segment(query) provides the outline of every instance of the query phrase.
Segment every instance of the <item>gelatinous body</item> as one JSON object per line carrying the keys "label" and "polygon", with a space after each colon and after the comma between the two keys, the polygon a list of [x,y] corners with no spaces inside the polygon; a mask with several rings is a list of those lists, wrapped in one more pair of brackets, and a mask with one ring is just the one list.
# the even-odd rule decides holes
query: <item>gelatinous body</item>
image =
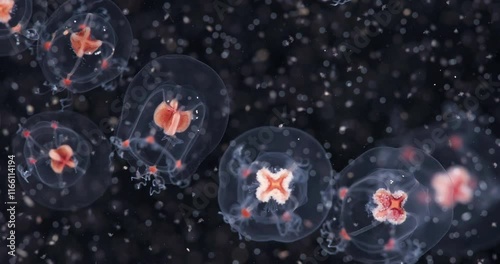
{"label": "gelatinous body", "polygon": [[30,47],[39,37],[38,30],[39,27],[45,18],[45,1],[39,0],[0,0],[0,56],[9,56],[14,55],[23,51]]}
{"label": "gelatinous body", "polygon": [[166,188],[166,184],[173,184],[183,186],[189,183],[191,176],[205,157],[211,152],[220,141],[227,125],[229,112],[229,101],[227,91],[221,79],[210,67],[188,56],[164,56],[154,60],[144,67],[135,77],[128,89],[125,97],[121,120],[115,136],[111,140],[118,150],[118,154],[129,162],[131,171],[134,175],[132,179],[137,187],[150,186],[150,193],[156,193]]}
{"label": "gelatinous body", "polygon": [[303,238],[317,229],[323,221],[327,215],[332,194],[332,179],[333,171],[325,152],[319,143],[305,132],[292,128],[261,127],[246,132],[231,142],[220,162],[219,173],[220,182],[219,191],[219,203],[224,220],[242,236],[255,241],[275,241],[290,242]]}
{"label": "gelatinous body", "polygon": [[111,151],[111,147],[102,133],[91,121],[84,117],[72,112],[47,112],[30,117],[21,127],[13,142],[13,148],[16,158],[19,182],[28,196],[37,202],[49,208],[61,210],[74,210],[88,205],[100,197],[107,188],[110,182],[111,172],[110,162],[108,157]]}
{"label": "gelatinous body", "polygon": [[131,52],[132,33],[129,23],[117,6],[111,0],[92,0],[88,1],[78,0],[69,0],[60,7],[52,14],[42,30],[38,48],[38,59],[48,85],[54,90],[67,89],[74,93],[85,92],[102,85],[102,86],[114,79],[124,71]]}
{"label": "gelatinous body", "polygon": [[454,209],[454,218],[449,231],[434,249],[447,256],[472,255],[475,251],[488,248],[500,242],[500,229],[496,226],[500,218],[498,211],[500,207],[500,140],[492,134],[490,130],[483,128],[468,120],[472,116],[458,112],[441,124],[410,132],[407,137],[400,138],[385,143],[393,145],[400,144],[419,147],[438,160],[447,170],[447,174],[452,181],[443,181],[443,173],[433,174],[432,185],[435,194],[431,197],[440,207]]}
{"label": "gelatinous body", "polygon": [[[442,207],[429,197],[434,197],[435,192],[432,186],[432,177],[437,173],[447,174],[444,168],[433,158],[421,151],[414,148],[395,148],[383,147],[367,151],[351,163],[340,173],[336,182],[336,189],[345,194],[334,195],[331,213],[323,225],[321,231],[322,236],[321,245],[325,252],[332,254],[344,253],[350,258],[363,263],[414,263],[443,237],[451,225],[453,210]],[[452,180],[448,177],[441,180],[449,185]]]}

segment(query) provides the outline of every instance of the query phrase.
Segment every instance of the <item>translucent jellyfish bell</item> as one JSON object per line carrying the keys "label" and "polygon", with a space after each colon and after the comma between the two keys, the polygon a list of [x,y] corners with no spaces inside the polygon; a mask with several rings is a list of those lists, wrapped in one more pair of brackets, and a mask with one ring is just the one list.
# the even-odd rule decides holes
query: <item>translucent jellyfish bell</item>
{"label": "translucent jellyfish bell", "polygon": [[121,119],[115,135],[111,140],[117,149],[119,156],[127,160],[131,166],[132,178],[137,188],[148,186],[151,194],[157,193],[165,189],[167,184],[182,186],[189,184],[192,175],[204,159],[219,143],[227,126],[229,114],[229,100],[226,87],[215,71],[206,64],[187,56],[173,55],[158,57],[145,66],[134,78],[130,84],[125,96]]}
{"label": "translucent jellyfish bell", "polygon": [[[369,150],[356,159],[340,172],[336,184],[337,192],[333,199],[333,206],[330,214],[321,229],[321,245],[325,252],[332,254],[342,253],[362,263],[415,263],[421,256],[435,245],[446,233],[450,226],[453,215],[453,210],[441,207],[431,198],[435,193],[431,185],[432,177],[435,173],[442,173],[446,175],[444,168],[432,157],[415,148],[394,148],[384,147]],[[442,181],[450,182],[450,178],[446,178]]]}
{"label": "translucent jellyfish bell", "polygon": [[60,6],[50,17],[43,27],[38,44],[37,57],[39,64],[46,79],[47,86],[54,91],[59,91],[65,89],[72,93],[82,93],[100,86],[111,88],[106,84],[121,75],[126,68],[132,47],[132,32],[129,23],[118,6],[109,0],[69,0]]}
{"label": "translucent jellyfish bell", "polygon": [[309,235],[319,227],[328,213],[332,192],[332,176],[333,172],[328,158],[323,148],[316,140],[306,133],[300,130],[292,128],[261,127],[250,130],[233,140],[221,159],[219,169],[219,204],[224,220],[236,231],[242,236],[255,241],[271,241],[292,242]]}
{"label": "translucent jellyfish bell", "polygon": [[111,146],[96,125],[86,118],[73,112],[45,112],[30,117],[21,127],[13,142],[13,150],[16,157],[17,169],[19,182],[26,194],[35,201],[51,209],[64,210],[74,210],[89,205],[101,196],[105,191],[110,183],[112,168],[108,157],[111,151]]}

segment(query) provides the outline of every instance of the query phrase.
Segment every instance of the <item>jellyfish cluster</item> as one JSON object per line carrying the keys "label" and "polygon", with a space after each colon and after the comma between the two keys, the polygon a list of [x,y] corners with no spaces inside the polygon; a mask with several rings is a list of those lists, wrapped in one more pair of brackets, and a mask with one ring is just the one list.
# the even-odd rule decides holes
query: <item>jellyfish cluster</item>
{"label": "jellyfish cluster", "polygon": [[[229,122],[231,94],[218,73],[205,63],[186,55],[166,55],[155,57],[127,81],[128,86],[113,136],[107,137],[93,121],[71,109],[71,101],[62,102],[60,111],[38,113],[22,121],[12,143],[12,151],[16,158],[17,176],[25,195],[48,209],[74,211],[89,206],[107,192],[114,170],[113,159],[119,159],[126,164],[127,175],[136,189],[144,189],[152,196],[171,188],[189,187],[199,167],[219,145],[224,151],[217,165],[219,218],[243,239],[258,242],[274,241],[288,244],[312,236],[323,256],[342,256],[346,262],[373,263],[416,263],[426,253],[468,256],[500,242],[500,216],[495,209],[500,207],[500,140],[487,128],[479,124],[467,113],[454,109],[450,119],[435,125],[414,129],[401,136],[382,140],[356,157],[337,172],[332,168],[335,161],[312,131],[299,125],[262,126],[250,129],[220,145]],[[70,95],[84,93],[97,88],[112,90],[127,68],[132,51],[133,36],[130,25],[122,10],[110,0],[68,0],[48,16],[44,1],[0,0],[0,56],[12,56],[29,49],[36,53],[37,62],[45,79],[44,85],[50,93],[66,92]],[[334,6],[345,4],[350,0],[324,1]]]}
{"label": "jellyfish cluster", "polygon": [[388,145],[414,146],[420,148],[426,153],[436,158],[447,171],[433,174],[430,186],[434,193],[432,198],[442,210],[454,210],[453,218],[451,226],[445,235],[433,250],[442,254],[470,256],[479,250],[493,246],[499,242],[497,223],[500,218],[494,209],[500,205],[500,182],[498,177],[500,170],[500,140],[493,135],[490,129],[479,126],[467,113],[459,111],[447,112],[445,122],[416,130],[403,137],[382,141],[381,144]]}
{"label": "jellyfish cluster", "polygon": [[[116,148],[117,155],[130,163],[131,179],[137,188],[148,186],[151,195],[166,189],[167,184],[186,186],[203,159],[211,152],[221,139],[228,121],[229,104],[228,93],[221,79],[210,67],[191,57],[179,55],[168,55],[155,59],[143,68],[130,83],[124,99],[122,115],[115,135],[108,140],[93,122],[74,112],[66,110],[72,101],[63,99],[61,112],[47,112],[34,115],[22,123],[12,144],[14,153],[19,160],[17,169],[21,184],[26,192],[32,199],[49,208],[61,210],[74,210],[88,205],[102,195],[109,184],[113,168],[111,164],[112,146]],[[132,34],[130,26],[121,9],[110,0],[70,0],[61,5],[48,17],[30,14],[36,2],[7,0],[0,2],[3,17],[1,22],[7,28],[2,49],[6,55],[13,55],[36,45],[38,63],[46,79],[45,86],[53,93],[65,91],[71,94],[83,93],[99,87],[106,89],[112,88],[112,82],[126,70],[132,47]],[[39,3],[38,13],[44,13],[46,5]]]}
{"label": "jellyfish cluster", "polygon": [[[398,148],[384,147],[378,147],[368,151],[357,158],[339,173],[336,183],[337,191],[333,198],[331,214],[321,227],[322,243],[322,249],[331,254],[337,254],[341,252],[358,261],[369,263],[414,263],[427,251],[440,241],[450,227],[453,216],[453,210],[441,207],[434,197],[437,191],[432,188],[433,175],[440,174],[446,175],[446,171],[436,159],[415,148],[409,147]],[[442,179],[444,184],[452,184],[449,176]],[[453,199],[451,193],[446,193],[444,199]]]}
{"label": "jellyfish cluster", "polygon": [[498,230],[496,224],[499,218],[494,209],[499,205],[499,181],[500,140],[493,135],[489,129],[485,129],[478,125],[464,112],[458,111],[445,113],[449,118],[444,122],[412,131],[401,137],[381,140],[378,147],[369,150],[353,161],[335,177],[335,193],[330,214],[320,229],[321,236],[318,240],[325,253],[333,255],[343,254],[345,260],[354,260],[364,263],[416,263],[423,254],[430,252],[451,257],[456,256],[470,256],[479,251],[490,247],[499,242]]}
{"label": "jellyfish cluster", "polygon": [[219,168],[220,185],[218,198],[224,221],[243,237],[255,241],[273,241],[290,242],[300,239],[316,230],[320,233],[318,240],[324,255],[343,255],[345,260],[356,261],[363,263],[416,263],[426,252],[435,251],[442,255],[470,255],[478,250],[490,247],[499,241],[497,225],[498,215],[493,211],[499,204],[498,162],[500,158],[500,140],[494,137],[489,129],[484,130],[468,119],[463,112],[456,112],[456,118],[438,126],[419,129],[402,138],[382,140],[377,147],[370,149],[353,160],[337,174],[333,171],[328,158],[320,144],[304,131],[285,127],[262,127],[248,131],[231,142],[221,160]]}

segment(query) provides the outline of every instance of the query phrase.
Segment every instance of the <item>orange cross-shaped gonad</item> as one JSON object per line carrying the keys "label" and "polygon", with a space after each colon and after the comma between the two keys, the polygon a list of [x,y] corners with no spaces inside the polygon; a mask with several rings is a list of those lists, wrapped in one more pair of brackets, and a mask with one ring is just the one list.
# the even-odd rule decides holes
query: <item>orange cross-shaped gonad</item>
{"label": "orange cross-shaped gonad", "polygon": [[179,103],[176,99],[172,99],[169,104],[165,102],[160,103],[155,110],[154,115],[154,121],[157,126],[163,129],[165,135],[173,136],[177,133],[181,133],[187,130],[191,122],[192,117],[192,111],[185,111],[179,110]]}
{"label": "orange cross-shaped gonad", "polygon": [[406,219],[406,212],[403,207],[407,199],[407,194],[402,191],[397,191],[393,193],[385,189],[381,188],[374,193],[373,197],[374,203],[378,206],[372,210],[373,215],[376,220],[382,222],[386,221],[392,224],[397,225],[403,223]]}
{"label": "orange cross-shaped gonad", "polygon": [[91,29],[86,26],[81,26],[82,31],[72,33],[70,39],[72,48],[76,55],[81,58],[85,55],[90,55],[97,51],[102,45],[102,41],[92,38],[91,33]]}
{"label": "orange cross-shaped gonad", "polygon": [[56,149],[51,149],[49,152],[49,156],[51,160],[51,167],[54,172],[58,174],[62,173],[65,167],[74,168],[76,167],[76,164],[73,159],[73,152],[72,148],[68,145],[62,145]]}
{"label": "orange cross-shaped gonad", "polygon": [[288,200],[291,191],[289,187],[291,180],[293,176],[291,172],[283,169],[275,173],[270,172],[267,168],[261,168],[257,173],[257,179],[259,186],[256,191],[256,198],[262,202],[268,202],[272,198],[279,204],[284,204]]}

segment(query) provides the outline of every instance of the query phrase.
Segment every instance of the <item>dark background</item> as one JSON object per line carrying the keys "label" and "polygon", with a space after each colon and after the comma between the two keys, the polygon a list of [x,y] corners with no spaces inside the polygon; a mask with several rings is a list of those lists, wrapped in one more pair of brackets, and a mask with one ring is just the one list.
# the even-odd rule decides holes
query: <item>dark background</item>
{"label": "dark background", "polygon": [[[231,116],[222,142],[199,168],[190,187],[183,189],[170,186],[160,195],[150,197],[147,190],[135,190],[129,180],[130,174],[122,169],[125,163],[117,160],[113,183],[103,196],[90,206],[75,212],[60,212],[25,204],[18,206],[17,225],[18,263],[301,263],[342,263],[342,256],[326,258],[318,254],[317,233],[293,243],[258,243],[240,240],[218,213],[217,199],[212,187],[217,186],[217,168],[219,159],[230,140],[256,126],[282,124],[303,129],[315,137],[329,151],[334,169],[338,171],[381,139],[402,135],[407,131],[435,123],[444,102],[454,102],[464,110],[472,109],[467,103],[483,79],[490,80],[493,93],[473,107],[476,113],[500,117],[499,79],[500,5],[487,0],[473,1],[391,1],[403,6],[393,14],[387,12],[387,1],[362,0],[335,7],[318,0],[301,1],[283,0],[248,0],[150,1],[120,0],[115,2],[126,12],[134,33],[133,50],[128,68],[115,91],[108,92],[99,88],[73,97],[73,111],[84,114],[100,126],[108,137],[113,135],[112,127],[119,120],[121,100],[130,80],[150,59],[167,54],[186,54],[205,62],[219,74],[230,91],[231,99]],[[8,146],[22,119],[41,112],[60,109],[57,99],[64,98],[65,94],[33,95],[33,89],[43,86],[44,78],[31,51],[27,51],[10,58],[0,58],[1,175],[5,175],[6,153],[12,153]],[[477,253],[471,258],[435,256],[422,257],[422,264],[433,259],[435,263],[498,263],[498,250],[488,249]],[[353,51],[348,60],[341,47],[348,43]],[[9,263],[3,245],[0,249],[0,263]],[[489,126],[498,137],[500,130],[497,121]],[[377,23],[376,16],[384,12],[387,23]],[[6,222],[3,207],[0,213],[0,223]],[[0,189],[5,190],[6,181],[0,181]],[[22,201],[20,188],[18,183],[18,201]],[[371,36],[359,36],[368,29]],[[5,235],[5,224],[0,231]]]}

